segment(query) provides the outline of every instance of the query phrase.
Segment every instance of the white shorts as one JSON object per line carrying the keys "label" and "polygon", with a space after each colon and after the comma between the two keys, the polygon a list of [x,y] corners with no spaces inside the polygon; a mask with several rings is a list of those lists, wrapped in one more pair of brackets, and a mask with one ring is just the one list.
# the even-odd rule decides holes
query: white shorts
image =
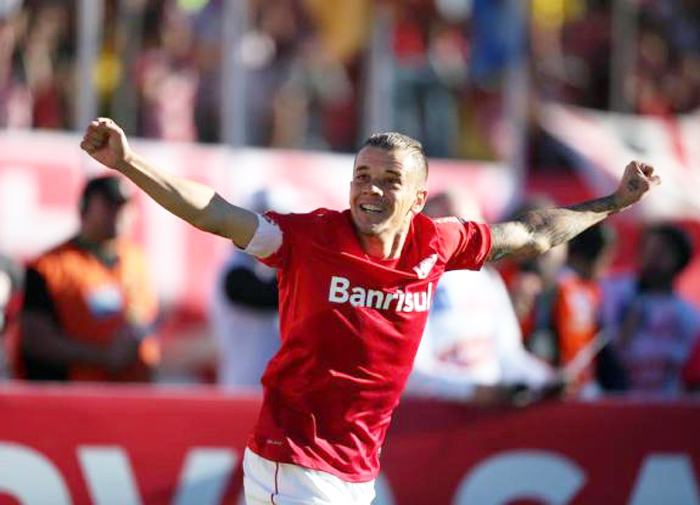
{"label": "white shorts", "polygon": [[325,505],[370,505],[375,496],[374,481],[357,483],[346,482],[331,474],[306,468],[292,464],[279,463],[265,459],[246,448],[243,461],[245,498],[247,505],[300,505],[304,504]]}

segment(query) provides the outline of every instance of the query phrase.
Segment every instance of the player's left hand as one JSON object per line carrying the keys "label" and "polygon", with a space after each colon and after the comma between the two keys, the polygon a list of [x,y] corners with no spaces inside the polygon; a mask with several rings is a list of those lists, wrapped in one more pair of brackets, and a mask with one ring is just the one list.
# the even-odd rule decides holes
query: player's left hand
{"label": "player's left hand", "polygon": [[654,173],[654,168],[644,163],[636,161],[632,161],[626,167],[618,188],[615,193],[615,200],[617,207],[621,210],[639,201],[651,188],[660,184],[661,180],[659,176]]}

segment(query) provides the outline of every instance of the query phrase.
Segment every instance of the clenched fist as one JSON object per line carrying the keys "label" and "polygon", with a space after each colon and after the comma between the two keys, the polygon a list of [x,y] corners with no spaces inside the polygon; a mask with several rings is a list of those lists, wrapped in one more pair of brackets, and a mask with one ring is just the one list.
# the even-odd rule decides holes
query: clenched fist
{"label": "clenched fist", "polygon": [[112,120],[108,118],[99,118],[92,121],[87,128],[80,146],[84,150],[93,158],[108,167],[117,170],[125,164],[131,153],[126,136],[121,128]]}
{"label": "clenched fist", "polygon": [[615,200],[617,205],[620,210],[625,208],[639,201],[652,187],[660,184],[661,180],[658,175],[654,175],[654,168],[649,165],[640,162],[634,161],[629,163],[626,167],[618,188],[615,193]]}

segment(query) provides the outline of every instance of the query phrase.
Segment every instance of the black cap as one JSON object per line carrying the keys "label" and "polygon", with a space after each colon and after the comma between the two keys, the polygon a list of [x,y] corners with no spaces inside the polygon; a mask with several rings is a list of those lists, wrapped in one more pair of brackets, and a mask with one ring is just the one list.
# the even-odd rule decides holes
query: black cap
{"label": "black cap", "polygon": [[125,203],[130,199],[131,195],[123,181],[118,177],[110,175],[106,175],[89,179],[84,187],[81,198],[81,210],[85,210],[87,203],[94,194],[100,194],[112,203],[120,205]]}

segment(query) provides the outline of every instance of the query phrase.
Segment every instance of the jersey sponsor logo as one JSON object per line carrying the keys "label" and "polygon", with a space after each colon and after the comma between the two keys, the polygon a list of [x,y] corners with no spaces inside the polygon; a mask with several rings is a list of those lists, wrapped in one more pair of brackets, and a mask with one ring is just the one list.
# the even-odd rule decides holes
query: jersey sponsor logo
{"label": "jersey sponsor logo", "polygon": [[354,307],[365,307],[380,310],[392,310],[396,312],[424,312],[429,310],[433,294],[433,283],[428,283],[426,291],[410,292],[399,290],[392,292],[367,288],[359,286],[352,286],[348,278],[337,276],[332,276],[330,283],[328,300],[332,303],[342,304],[348,303]]}
{"label": "jersey sponsor logo", "polygon": [[427,278],[430,272],[435,265],[438,258],[437,254],[434,254],[422,260],[414,269],[419,279],[423,279]]}

